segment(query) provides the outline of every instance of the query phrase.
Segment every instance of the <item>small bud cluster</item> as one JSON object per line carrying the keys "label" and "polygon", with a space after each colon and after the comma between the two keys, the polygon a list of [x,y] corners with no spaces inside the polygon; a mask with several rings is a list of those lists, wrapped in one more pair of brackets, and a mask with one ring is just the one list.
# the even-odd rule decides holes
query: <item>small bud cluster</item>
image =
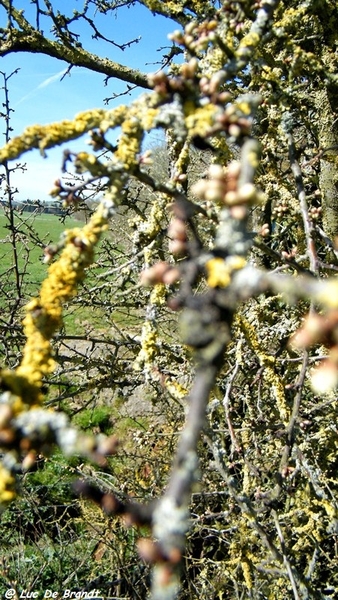
{"label": "small bud cluster", "polygon": [[239,162],[233,161],[226,169],[220,165],[214,164],[210,166],[208,174],[208,179],[200,180],[192,188],[193,193],[201,199],[210,202],[218,203],[230,207],[257,204],[260,200],[260,194],[252,183],[246,183],[239,186],[239,179],[241,171],[241,166]]}
{"label": "small bud cluster", "polygon": [[143,165],[149,165],[153,164],[152,154],[153,154],[151,150],[147,150],[140,154],[139,159],[138,161],[140,166]]}
{"label": "small bud cluster", "polygon": [[188,242],[187,232],[186,228],[187,228],[186,222],[178,216],[173,216],[168,227],[169,247],[169,252],[174,255],[179,256],[186,254],[187,250],[187,240]]}
{"label": "small bud cluster", "polygon": [[326,315],[311,314],[306,318],[302,327],[296,332],[291,341],[291,346],[298,348],[304,348],[321,343],[327,345],[338,344],[338,310],[334,310]]}
{"label": "small bud cluster", "polygon": [[279,203],[273,208],[272,212],[272,216],[275,218],[280,219],[284,217],[290,210],[290,208],[288,204],[284,201]]}
{"label": "small bud cluster", "polygon": [[[168,581],[171,574],[172,565],[178,564],[182,558],[182,554],[178,548],[172,548],[169,553],[165,553],[158,543],[154,541],[149,538],[140,538],[137,543],[137,546],[140,557],[146,562],[150,564],[162,563],[162,578],[164,575],[165,569],[168,569]],[[170,564],[165,565],[168,561]]]}
{"label": "small bud cluster", "polygon": [[269,236],[270,232],[270,228],[268,223],[264,223],[261,228],[259,232],[259,234],[261,237],[265,237]]}
{"label": "small bud cluster", "polygon": [[[243,29],[246,17],[245,13],[237,0],[236,2],[230,1],[226,1],[222,3],[221,13],[225,15],[228,27],[232,30],[237,34]],[[253,8],[258,7],[256,2]]]}
{"label": "small bud cluster", "polygon": [[88,145],[92,146],[92,147],[95,152],[104,150],[108,150],[113,153],[117,150],[117,146],[111,145],[106,139],[102,130],[101,129],[97,130],[93,130],[89,132],[90,136],[90,140],[88,141]]}
{"label": "small bud cluster", "polygon": [[309,210],[309,215],[312,221],[319,221],[322,215],[322,208],[321,206],[317,206],[315,207],[311,207]]}
{"label": "small bud cluster", "polygon": [[58,245],[54,244],[56,245],[50,245],[45,247],[44,250],[44,255],[43,262],[46,264],[50,263],[56,255],[59,250],[59,249]]}
{"label": "small bud cluster", "polygon": [[54,180],[54,187],[50,190],[49,195],[61,201],[64,207],[74,206],[76,209],[83,200],[78,192],[83,190],[86,184],[84,183],[75,189],[63,185],[61,179]]}
{"label": "small bud cluster", "polygon": [[[187,220],[189,217],[189,212],[188,207],[190,207],[189,203],[175,202],[170,207],[173,215],[168,227],[169,247],[169,252],[176,256],[181,256],[187,253],[188,249],[187,224]],[[181,273],[179,268],[170,264],[165,261],[161,261],[141,272],[141,284],[147,286],[152,286],[158,284],[163,284],[170,285],[178,281],[181,277]]]}
{"label": "small bud cluster", "polygon": [[194,57],[180,67],[180,73],[174,76],[167,75],[163,70],[150,75],[148,79],[155,91],[163,99],[171,99],[178,93],[183,99],[191,99],[196,97],[196,91],[200,93],[199,101],[203,104],[210,102],[214,104],[224,105],[232,100],[229,92],[222,90],[225,79],[225,72],[219,71],[209,77],[204,75],[200,78],[198,60]]}
{"label": "small bud cluster", "polygon": [[220,129],[224,130],[230,136],[235,140],[243,136],[250,135],[251,127],[252,123],[250,114],[249,113],[250,109],[249,105],[245,105],[237,102],[227,105],[222,114],[218,115],[217,120]]}
{"label": "small bud cluster", "polygon": [[206,50],[210,44],[214,43],[216,34],[216,31],[219,24],[217,20],[215,19],[208,21],[203,21],[201,24],[197,21],[190,21],[185,28],[184,32],[180,30],[176,30],[168,37],[176,44],[183,47],[190,52],[190,54],[195,55]]}
{"label": "small bud cluster", "polygon": [[222,71],[218,71],[210,77],[202,76],[199,82],[199,86],[200,90],[204,97],[208,97],[211,103],[223,105],[228,103],[231,99],[231,94],[227,91],[222,91],[221,87],[224,83],[225,77],[225,73]]}
{"label": "small bud cluster", "polygon": [[311,379],[314,390],[319,393],[328,392],[338,385],[338,310],[331,310],[327,315],[310,314],[306,319],[301,329],[300,328],[290,340],[290,347],[300,349],[307,348],[311,346],[321,344],[329,349],[329,353],[328,358],[313,370]]}
{"label": "small bud cluster", "polygon": [[162,70],[149,75],[148,79],[154,90],[161,98],[169,99],[175,94],[179,93],[183,96],[186,96],[188,92],[190,93],[194,92],[194,88],[192,84],[196,84],[196,78],[198,67],[198,62],[193,59],[189,63],[185,63],[181,68],[181,73],[176,76],[169,76]]}
{"label": "small bud cluster", "polygon": [[298,253],[298,246],[292,246],[291,250],[289,251],[284,251],[286,250],[281,251],[281,255],[284,259],[291,260],[295,259]]}
{"label": "small bud cluster", "polygon": [[164,261],[161,261],[143,271],[140,276],[140,280],[142,285],[147,286],[152,286],[161,283],[169,285],[174,283],[179,280],[180,276],[180,272],[178,268],[171,265]]}
{"label": "small bud cluster", "polygon": [[200,74],[198,60],[194,57],[189,62],[182,64],[179,75],[171,76],[162,71],[155,73],[148,78],[158,96],[161,106],[154,120],[155,125],[175,128],[175,136],[183,142],[187,134],[193,138],[198,137],[206,138],[223,132],[236,141],[250,134],[252,123],[252,112],[262,100],[260,96],[247,94],[237,98],[235,102],[231,103],[231,94],[224,89],[226,74],[224,70],[219,70],[210,75]]}

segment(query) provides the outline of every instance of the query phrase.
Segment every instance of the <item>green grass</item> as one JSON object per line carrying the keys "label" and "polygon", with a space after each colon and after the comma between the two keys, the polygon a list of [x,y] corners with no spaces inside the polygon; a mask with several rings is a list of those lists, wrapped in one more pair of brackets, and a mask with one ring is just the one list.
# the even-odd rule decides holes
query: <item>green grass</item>
{"label": "green grass", "polygon": [[[82,227],[83,223],[74,219],[67,218],[65,223],[61,222],[58,216],[50,214],[38,214],[25,212],[15,215],[16,244],[18,259],[21,298],[17,306],[22,308],[31,298],[38,295],[42,281],[47,277],[48,265],[43,262],[45,246],[57,243],[65,229],[76,227]],[[18,299],[17,285],[14,267],[13,235],[9,227],[9,221],[4,212],[0,209],[0,308],[6,315],[10,310],[10,306],[16,304]],[[101,306],[92,306],[91,297],[87,298],[89,305],[84,302],[79,303],[76,299],[64,309],[64,324],[68,335],[83,335],[85,323],[90,323],[93,328],[97,330],[107,325],[107,313]],[[132,326],[133,318],[129,311],[121,306],[121,315],[118,308],[114,316],[110,311],[109,316],[118,324],[120,320],[124,324],[129,321]],[[96,266],[88,270],[86,285],[90,287],[95,284],[97,275],[106,268],[100,266]],[[120,240],[113,241],[111,250],[113,252],[119,248]],[[138,323],[140,318],[135,314],[134,320]]]}
{"label": "green grass", "polygon": [[[36,294],[39,286],[47,274],[47,266],[43,261],[43,250],[45,246],[56,243],[59,239],[62,232],[67,228],[71,228],[75,226],[79,226],[79,222],[72,219],[67,219],[65,224],[61,223],[56,215],[48,214],[37,215],[28,212],[15,216],[16,240],[18,259],[19,273],[25,288],[24,292],[27,296]],[[15,281],[14,275],[11,271],[14,265],[13,239],[13,235],[9,227],[9,221],[2,210],[0,213],[0,275],[3,279],[5,274],[11,273],[10,280]]]}
{"label": "green grass", "polygon": [[[32,297],[37,296],[42,282],[47,276],[48,264],[43,262],[45,246],[57,243],[65,229],[70,229],[74,227],[82,227],[84,223],[68,218],[63,224],[56,215],[48,214],[37,214],[25,212],[15,215],[15,231],[20,291],[21,298],[18,305],[22,307]],[[13,236],[9,221],[4,212],[0,210],[0,308],[6,313],[11,305],[13,305],[18,301],[17,280],[14,267],[15,263],[13,247]],[[65,319],[68,325],[69,333],[73,333],[78,330],[77,319],[77,314],[80,310],[74,310]],[[89,318],[91,310],[81,309],[81,319]]]}

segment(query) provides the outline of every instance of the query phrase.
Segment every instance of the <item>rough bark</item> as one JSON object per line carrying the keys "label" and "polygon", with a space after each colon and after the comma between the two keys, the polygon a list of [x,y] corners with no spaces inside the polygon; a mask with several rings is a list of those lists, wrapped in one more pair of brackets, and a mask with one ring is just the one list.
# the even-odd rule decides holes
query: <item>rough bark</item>
{"label": "rough bark", "polygon": [[338,157],[338,131],[337,114],[335,114],[328,92],[326,87],[316,92],[316,106],[318,113],[318,142],[320,150],[329,149],[324,153],[320,163],[319,185],[322,196],[323,221],[323,225],[326,235],[333,240],[338,236],[338,171],[335,162]]}

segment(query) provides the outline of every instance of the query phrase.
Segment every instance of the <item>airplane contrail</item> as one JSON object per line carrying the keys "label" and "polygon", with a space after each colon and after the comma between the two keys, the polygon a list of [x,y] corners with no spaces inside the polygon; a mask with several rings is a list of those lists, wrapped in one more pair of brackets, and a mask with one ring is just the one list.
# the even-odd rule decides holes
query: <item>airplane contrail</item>
{"label": "airplane contrail", "polygon": [[30,98],[35,95],[38,91],[39,90],[48,86],[55,81],[64,75],[68,71],[68,67],[64,69],[57,73],[47,78],[31,91],[15,103],[15,106],[17,106],[26,100]]}

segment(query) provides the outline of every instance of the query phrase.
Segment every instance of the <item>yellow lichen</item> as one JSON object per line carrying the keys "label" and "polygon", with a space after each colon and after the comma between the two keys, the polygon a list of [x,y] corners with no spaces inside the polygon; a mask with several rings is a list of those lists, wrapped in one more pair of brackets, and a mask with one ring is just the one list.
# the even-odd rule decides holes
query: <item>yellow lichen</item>
{"label": "yellow lichen", "polygon": [[134,369],[140,371],[143,367],[147,372],[151,369],[155,355],[157,354],[157,333],[156,329],[151,321],[147,320],[144,324],[142,329],[141,340],[141,348],[139,353],[134,364]]}
{"label": "yellow lichen", "polygon": [[185,103],[184,108],[185,118],[185,122],[188,132],[190,136],[194,136],[198,135],[203,136],[208,133],[215,121],[215,118],[219,110],[214,104],[209,103],[204,107],[200,107],[196,108],[195,104],[189,101]]}
{"label": "yellow lichen", "polygon": [[134,221],[138,228],[138,233],[142,233],[142,236],[146,237],[150,240],[154,239],[160,232],[162,228],[162,224],[164,215],[164,210],[168,202],[168,197],[163,194],[158,194],[154,200],[149,214],[146,220],[142,221],[141,218],[136,217],[135,221]]}
{"label": "yellow lichen", "polygon": [[164,284],[160,283],[154,286],[150,296],[150,304],[158,306],[162,306],[166,304],[166,288]]}
{"label": "yellow lichen", "polygon": [[248,49],[255,48],[257,47],[260,41],[260,37],[257,33],[253,32],[249,32],[246,36],[243,37],[236,52],[236,54],[240,56],[240,55]]}
{"label": "yellow lichen", "polygon": [[[123,134],[119,144],[119,158],[124,161],[126,168],[130,164],[134,164],[136,155],[139,150],[139,146],[144,130],[148,130],[152,125],[158,110],[151,107],[145,102],[129,106],[120,106],[110,110],[94,109],[83,112],[75,116],[73,120],[66,120],[46,125],[35,125],[27,127],[20,136],[14,137],[0,150],[0,163],[17,158],[22,154],[34,148],[39,148],[43,154],[44,150],[61,144],[67,141],[73,140],[94,129],[99,129],[102,133],[122,125]],[[86,153],[81,153],[84,161],[87,157],[89,169],[98,164],[97,158],[93,161]]]}
{"label": "yellow lichen", "polygon": [[78,284],[84,279],[85,270],[93,260],[94,254],[94,248],[99,239],[101,234],[107,227],[108,210],[106,204],[101,204],[88,223],[82,229],[75,228],[65,233],[65,247],[59,259],[49,267],[47,278],[42,284],[39,296],[28,303],[25,308],[26,315],[23,321],[24,331],[27,340],[23,350],[22,360],[15,372],[3,371],[1,377],[12,392],[21,399],[17,406],[19,410],[23,409],[26,405],[33,406],[40,403],[43,397],[41,391],[43,378],[54,370],[55,363],[52,357],[51,338],[62,323],[62,305],[76,294]]}
{"label": "yellow lichen", "polygon": [[154,122],[160,111],[159,108],[145,107],[146,108],[143,113],[140,114],[141,124],[142,128],[146,131],[148,131],[154,127]]}
{"label": "yellow lichen", "polygon": [[137,163],[137,156],[140,151],[141,143],[143,135],[143,130],[139,120],[136,116],[125,120],[122,126],[122,134],[120,137],[118,148],[116,152],[116,158],[122,162],[127,170],[131,170]]}
{"label": "yellow lichen", "polygon": [[165,386],[169,393],[171,397],[177,400],[181,400],[185,397],[186,397],[188,392],[186,388],[180,384],[178,382],[168,378],[165,382]]}
{"label": "yellow lichen", "polygon": [[234,105],[242,114],[246,116],[250,116],[252,113],[252,108],[248,102],[243,100],[239,100],[241,101],[235,101]]}
{"label": "yellow lichen", "polygon": [[271,390],[276,401],[276,405],[278,409],[281,418],[284,423],[288,423],[290,412],[286,400],[284,386],[282,378],[275,372],[275,357],[266,353],[258,339],[254,326],[246,319],[241,314],[238,318],[243,332],[247,341],[259,360],[261,366],[264,367],[263,376],[265,381]]}
{"label": "yellow lichen", "polygon": [[233,256],[225,260],[219,257],[213,258],[206,262],[207,278],[207,282],[210,287],[226,287],[230,284],[233,271],[238,270],[242,268],[246,265],[246,261],[243,257],[237,256]]}
{"label": "yellow lichen", "polygon": [[224,287],[228,286],[231,280],[230,276],[229,271],[226,266],[224,259],[220,258],[213,258],[206,263],[207,277],[207,282],[210,287]]}
{"label": "yellow lichen", "polygon": [[14,477],[10,473],[0,462],[0,504],[6,504],[10,502],[14,499],[16,495],[14,487],[15,483]]}
{"label": "yellow lichen", "polygon": [[35,125],[27,127],[20,136],[15,137],[8,142],[0,151],[0,163],[19,157],[21,154],[34,148],[40,148],[41,152],[48,148],[53,147],[62,143],[79,137],[91,129],[99,127],[107,112],[102,109],[94,109],[96,110],[86,111],[76,116],[73,121],[67,120],[43,126],[39,125]]}
{"label": "yellow lichen", "polygon": [[243,574],[246,586],[250,591],[253,588],[252,579],[250,568],[250,566],[247,560],[243,559],[242,558],[241,565]]}

